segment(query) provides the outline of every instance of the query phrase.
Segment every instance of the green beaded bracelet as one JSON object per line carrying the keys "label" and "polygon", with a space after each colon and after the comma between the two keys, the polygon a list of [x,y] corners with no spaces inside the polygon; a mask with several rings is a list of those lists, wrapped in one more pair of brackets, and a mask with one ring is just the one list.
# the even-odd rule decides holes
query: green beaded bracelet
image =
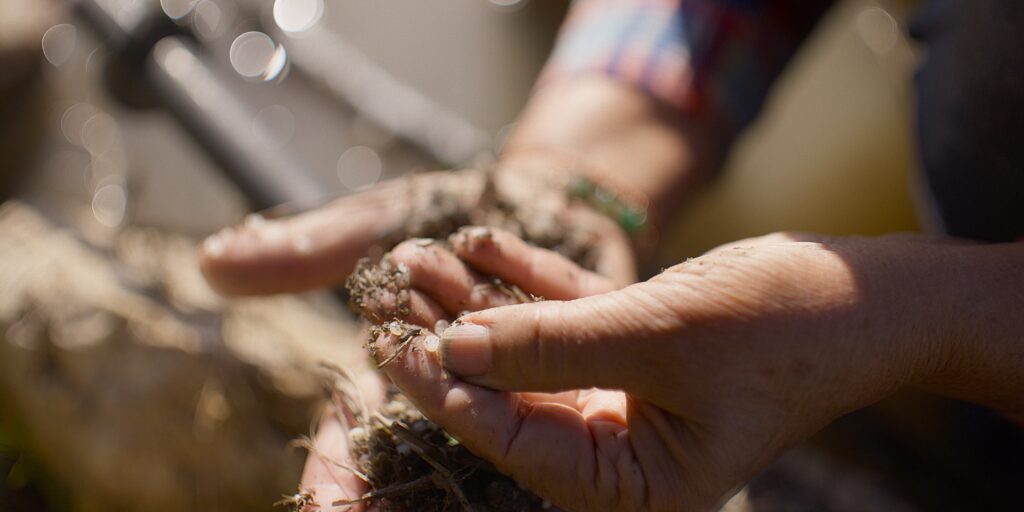
{"label": "green beaded bracelet", "polygon": [[584,202],[612,219],[628,234],[635,235],[644,231],[648,224],[648,216],[646,208],[638,208],[620,199],[614,191],[603,187],[580,175],[576,175],[571,178],[568,188],[569,195]]}

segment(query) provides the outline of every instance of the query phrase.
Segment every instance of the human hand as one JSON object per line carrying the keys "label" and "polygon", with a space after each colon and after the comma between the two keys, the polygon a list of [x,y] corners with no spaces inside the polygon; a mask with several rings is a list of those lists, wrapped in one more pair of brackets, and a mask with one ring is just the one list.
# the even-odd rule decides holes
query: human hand
{"label": "human hand", "polygon": [[[934,370],[941,353],[924,326],[939,321],[924,316],[903,298],[927,291],[904,288],[923,281],[902,279],[916,271],[902,244],[891,240],[796,240],[779,235],[734,244],[672,268],[649,281],[588,298],[514,305],[470,313],[445,332],[441,344],[442,361],[422,350],[408,351],[384,371],[422,411],[472,450],[553,503],[570,510],[707,510],[779,455],[837,417],[878,400],[901,386],[918,382]],[[493,249],[456,240],[455,249],[465,260],[516,285],[515,275],[477,255]],[[442,266],[423,265],[423,270],[438,269],[434,276],[420,276],[421,281],[444,279]],[[377,341],[386,357],[396,341],[386,335]],[[446,369],[460,378],[445,378]]]}
{"label": "human hand", "polygon": [[[430,329],[442,321],[440,328],[463,312],[490,308],[532,300],[529,294],[561,299],[571,299],[612,290],[617,286],[608,278],[582,269],[556,253],[531,246],[507,232],[492,228],[468,228],[451,237],[451,246],[432,240],[410,240],[398,245],[385,257],[390,268],[404,267],[406,291],[405,308],[398,308],[399,298],[394,290],[378,289],[373,294],[352,296],[360,303],[361,311],[375,323],[389,322],[395,318]],[[349,452],[347,417],[350,423],[351,415],[342,406],[334,405],[319,427],[302,479],[301,488],[312,494],[321,509],[360,497],[368,489],[347,467],[355,467]],[[368,375],[359,382],[361,393],[372,411],[382,403],[384,383]],[[528,396],[533,401],[558,403],[565,397],[536,393]],[[358,279],[362,271],[358,270],[353,279]]]}
{"label": "human hand", "polygon": [[513,161],[500,164],[495,171],[429,172],[383,183],[370,190],[340,199],[318,210],[278,220],[253,217],[255,221],[214,234],[203,243],[199,256],[201,268],[209,283],[223,294],[244,295],[297,292],[339,284],[354,268],[356,261],[376,246],[385,249],[410,237],[441,238],[469,223],[504,226],[540,245],[576,255],[588,260],[589,266],[623,284],[635,280],[635,263],[630,243],[615,223],[585,206],[570,201],[564,189],[568,176],[542,163],[519,164]]}
{"label": "human hand", "polygon": [[[358,500],[367,490],[367,484],[352,471],[357,465],[352,456],[349,435],[350,427],[355,424],[355,412],[339,400],[331,400],[314,434],[305,448],[309,450],[299,487],[299,492],[293,499],[293,503],[300,506],[303,512],[318,510],[335,510],[334,503]],[[349,392],[360,397],[361,404],[369,410],[376,410],[385,402],[385,384],[377,372],[367,370],[349,383],[353,387]],[[350,510],[354,512],[365,510],[366,503],[355,501]]]}

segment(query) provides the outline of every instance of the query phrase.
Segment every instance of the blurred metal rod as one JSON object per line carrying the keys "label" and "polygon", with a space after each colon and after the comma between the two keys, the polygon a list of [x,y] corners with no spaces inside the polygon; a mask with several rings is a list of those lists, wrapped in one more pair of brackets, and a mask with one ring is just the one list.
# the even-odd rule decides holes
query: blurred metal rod
{"label": "blurred metal rod", "polygon": [[92,22],[108,41],[116,45],[122,45],[142,32],[141,27],[147,23],[147,19],[151,17],[152,5],[138,0],[73,0],[69,2],[76,8],[78,13]]}
{"label": "blurred metal rod", "polygon": [[489,154],[492,150],[492,139],[487,132],[396,78],[330,30],[323,27],[317,27],[297,37],[274,28],[272,23],[267,23],[268,30],[279,40],[284,40],[291,59],[299,70],[316,79],[334,96],[386,129],[422,148],[446,165],[466,165],[482,154]]}
{"label": "blurred metal rod", "polygon": [[321,199],[325,195],[326,187],[307,169],[284,152],[272,149],[277,146],[276,141],[261,130],[252,129],[254,114],[233,95],[230,89],[222,82],[213,69],[201,60],[191,43],[183,37],[167,37],[157,42],[146,63],[147,73],[153,86],[171,111],[200,144],[220,165],[224,171],[249,199],[252,207],[257,210],[268,208],[281,203]]}
{"label": "blurred metal rod", "polygon": [[161,11],[159,2],[152,0],[69,0],[78,14],[98,31],[101,39],[112,52],[107,65],[106,83],[111,93],[126,104],[138,107],[163,107],[175,116],[183,127],[214,160],[231,181],[242,191],[253,209],[262,210],[279,204],[316,202],[324,198],[327,188],[312,172],[284,150],[264,132],[253,129],[254,112],[236,97],[229,82],[218,74],[213,66],[199,57],[192,38]]}

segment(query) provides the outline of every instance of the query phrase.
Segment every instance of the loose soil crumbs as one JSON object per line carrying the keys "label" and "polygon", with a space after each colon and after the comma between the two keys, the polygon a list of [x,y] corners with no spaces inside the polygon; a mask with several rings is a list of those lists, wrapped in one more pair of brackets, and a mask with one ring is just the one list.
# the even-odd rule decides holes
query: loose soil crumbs
{"label": "loose soil crumbs", "polygon": [[[452,173],[443,185],[432,188],[410,188],[406,202],[409,207],[406,222],[393,231],[381,233],[381,244],[375,251],[379,254],[408,239],[432,239],[443,240],[465,226],[490,226],[504,229],[536,246],[553,250],[591,271],[595,268],[598,257],[593,234],[588,229],[580,229],[566,216],[564,208],[532,204],[528,201],[515,201],[497,187],[497,178],[494,170],[481,170],[468,173]],[[525,193],[532,198],[561,195],[566,204],[571,200],[567,193],[539,187]],[[523,196],[523,190],[516,195]]]}
{"label": "loose soil crumbs", "polygon": [[384,406],[367,421],[350,432],[354,457],[359,470],[367,476],[371,489],[363,498],[385,511],[454,512],[458,511],[501,512],[539,510],[544,508],[544,502],[510,478],[498,472],[492,465],[474,455],[437,425],[427,419],[399,393],[393,392]]}
{"label": "loose soil crumbs", "polygon": [[354,271],[346,281],[346,288],[349,294],[349,304],[353,311],[365,317],[370,316],[368,304],[379,303],[382,295],[388,293],[397,299],[396,309],[397,315],[404,316],[408,314],[410,276],[409,269],[403,264],[394,265],[387,257],[375,262],[370,258],[363,258],[359,260]]}
{"label": "loose soil crumbs", "polygon": [[[392,389],[384,406],[375,413],[366,412],[350,395],[353,391],[335,387],[334,392],[341,395],[343,408],[359,412],[355,415],[359,425],[349,433],[356,467],[352,469],[366,481],[370,490],[359,500],[333,503],[338,506],[364,501],[372,503],[384,511],[441,511],[518,512],[550,508],[544,501],[495,469],[490,463],[474,455],[439,426],[427,419],[397,389]],[[409,270],[393,264],[385,257],[376,263],[365,257],[347,282],[351,308],[365,316],[371,316],[366,306],[385,292],[400,298],[396,307],[400,314],[407,313]],[[367,350],[381,369],[406,354],[414,339],[429,330],[394,318],[371,328]],[[495,278],[492,285],[518,302],[531,302],[539,299]],[[397,340],[393,352],[381,360],[375,341],[386,332]],[[440,331],[448,324],[442,321],[434,329]]]}

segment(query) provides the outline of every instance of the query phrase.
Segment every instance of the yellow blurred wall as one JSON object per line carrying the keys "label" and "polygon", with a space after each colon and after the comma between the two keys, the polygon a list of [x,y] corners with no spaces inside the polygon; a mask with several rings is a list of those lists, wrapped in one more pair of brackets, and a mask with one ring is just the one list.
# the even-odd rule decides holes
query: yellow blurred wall
{"label": "yellow blurred wall", "polygon": [[837,234],[871,234],[918,229],[912,194],[914,177],[912,76],[917,58],[905,34],[910,2],[853,0],[840,3],[823,21],[777,85],[761,117],[737,145],[723,175],[663,235],[668,259],[697,255],[710,248],[732,240],[780,230],[801,230]]}

